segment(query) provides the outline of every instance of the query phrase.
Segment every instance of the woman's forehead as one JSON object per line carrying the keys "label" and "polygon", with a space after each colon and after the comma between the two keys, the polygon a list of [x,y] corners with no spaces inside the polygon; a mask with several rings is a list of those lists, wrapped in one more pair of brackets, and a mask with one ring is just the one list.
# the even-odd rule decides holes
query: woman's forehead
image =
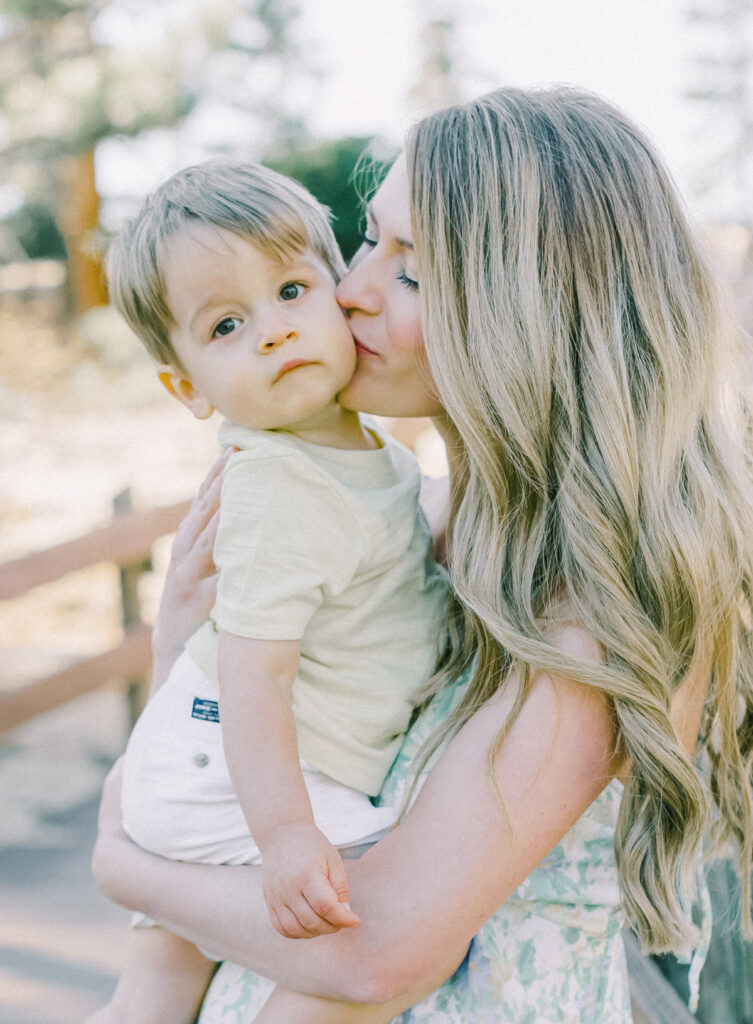
{"label": "woman's forehead", "polygon": [[410,214],[409,186],[405,158],[402,154],[394,163],[380,187],[367,207],[367,213],[383,232],[394,234],[398,240],[408,248],[412,248],[412,238]]}

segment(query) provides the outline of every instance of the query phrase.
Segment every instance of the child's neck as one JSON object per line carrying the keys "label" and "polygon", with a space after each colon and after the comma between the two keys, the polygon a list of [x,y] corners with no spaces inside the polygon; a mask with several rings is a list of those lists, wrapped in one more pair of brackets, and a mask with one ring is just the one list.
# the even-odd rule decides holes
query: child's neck
{"label": "child's neck", "polygon": [[307,442],[327,447],[354,450],[371,450],[382,447],[376,437],[362,424],[358,413],[345,409],[334,401],[319,413],[306,419],[303,423],[281,428],[281,432],[287,432]]}

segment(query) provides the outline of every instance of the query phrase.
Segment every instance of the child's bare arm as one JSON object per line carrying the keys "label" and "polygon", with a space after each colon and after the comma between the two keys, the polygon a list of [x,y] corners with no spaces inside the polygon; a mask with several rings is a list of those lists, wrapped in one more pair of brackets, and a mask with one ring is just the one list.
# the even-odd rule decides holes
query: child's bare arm
{"label": "child's bare arm", "polygon": [[290,701],[300,655],[299,641],[264,641],[244,638],[219,630],[220,717],[229,772],[252,835],[263,856],[264,892],[272,923],[287,938],[310,937],[361,923],[349,907],[347,878],[340,854],[314,824],[311,806],[299,762],[295,722]]}

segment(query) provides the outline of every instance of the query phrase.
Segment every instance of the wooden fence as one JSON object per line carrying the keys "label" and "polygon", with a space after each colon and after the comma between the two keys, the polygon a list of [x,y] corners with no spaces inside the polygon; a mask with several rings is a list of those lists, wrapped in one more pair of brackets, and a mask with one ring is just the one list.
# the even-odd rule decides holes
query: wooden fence
{"label": "wooden fence", "polygon": [[125,635],[117,647],[74,663],[50,675],[35,679],[9,691],[0,692],[0,733],[8,731],[39,714],[117,679],[126,681],[132,717],[138,710],[150,664],[150,628],[142,622],[138,603],[138,577],[150,567],[152,546],[157,539],[174,531],[189,507],[189,502],[138,512],[131,509],[129,491],[124,491],[114,499],[114,517],[111,523],[84,536],[0,565],[0,600],[8,600],[23,595],[36,586],[57,581],[72,572],[105,562],[119,565],[122,620]]}

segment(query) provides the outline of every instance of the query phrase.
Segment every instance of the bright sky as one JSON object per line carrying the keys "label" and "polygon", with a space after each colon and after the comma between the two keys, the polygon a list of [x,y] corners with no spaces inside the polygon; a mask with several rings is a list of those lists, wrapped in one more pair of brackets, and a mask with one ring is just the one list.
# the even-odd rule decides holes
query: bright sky
{"label": "bright sky", "polygon": [[373,0],[365,3],[330,0],[302,0],[302,34],[309,34],[314,52],[328,55],[329,76],[322,86],[317,119],[323,131],[336,132],[346,124],[354,130],[386,129],[399,119],[405,127],[412,113],[403,100],[416,76],[420,51],[417,41],[420,9],[445,13],[456,21],[459,66],[469,81],[471,94],[497,84],[534,84],[564,82],[590,87],[619,103],[647,126],[666,149],[671,149],[679,158],[687,142],[680,124],[681,93],[687,74],[685,62],[690,35],[683,21],[683,0],[654,0],[650,3],[622,0],[465,0],[408,4],[403,0]]}
{"label": "bright sky", "polygon": [[[417,112],[406,99],[417,76],[421,52],[419,38],[422,17],[430,14],[451,16],[456,24],[457,61],[468,97],[499,84],[535,84],[563,82],[585,86],[615,101],[643,125],[658,145],[688,198],[693,167],[704,158],[698,135],[699,114],[681,95],[691,80],[690,68],[695,39],[683,18],[685,0],[453,0],[299,0],[300,16],[297,33],[309,61],[320,70],[313,83],[308,120],[313,134],[330,135],[382,133],[398,141]],[[131,192],[150,188],[178,163],[185,163],[191,154],[163,151],[158,140],[135,161],[127,148],[100,161],[99,171],[105,193],[118,194],[126,181]]]}

